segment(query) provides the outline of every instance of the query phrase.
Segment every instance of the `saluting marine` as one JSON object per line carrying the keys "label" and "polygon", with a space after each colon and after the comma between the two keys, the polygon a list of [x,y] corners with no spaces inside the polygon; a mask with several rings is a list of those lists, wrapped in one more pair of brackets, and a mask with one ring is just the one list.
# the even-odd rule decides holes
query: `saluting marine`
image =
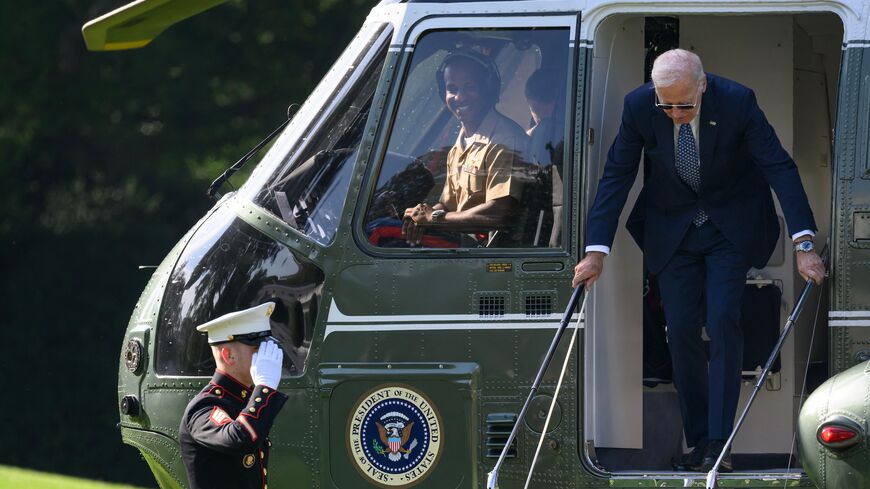
{"label": "saluting marine", "polygon": [[274,308],[274,303],[269,302],[252,308],[228,314],[197,327],[198,331],[207,333],[217,368],[209,384],[189,403],[181,420],[179,435],[181,450],[191,489],[240,488],[267,489],[267,468],[270,443],[268,434],[275,418],[287,399],[286,395],[276,390],[281,376],[283,353],[272,336],[269,318]]}

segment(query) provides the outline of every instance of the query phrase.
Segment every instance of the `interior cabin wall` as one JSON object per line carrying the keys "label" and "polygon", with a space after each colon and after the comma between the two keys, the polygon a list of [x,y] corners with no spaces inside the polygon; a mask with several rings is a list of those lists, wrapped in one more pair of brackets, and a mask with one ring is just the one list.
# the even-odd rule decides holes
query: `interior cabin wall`
{"label": "interior cabin wall", "polygon": [[[587,329],[587,364],[586,433],[592,435],[598,447],[642,448],[642,391],[633,387],[639,386],[642,373],[642,314],[638,306],[642,292],[642,254],[624,228],[628,212],[622,214],[613,246],[614,258],[606,260],[604,273],[596,283],[587,304],[587,319],[594,327]],[[624,95],[644,82],[644,19],[640,17],[609,18],[597,31],[593,51],[591,94],[589,105],[589,126],[594,134],[593,144],[587,147],[590,187],[585,190],[591,204],[610,144],[618,133]],[[640,187],[636,182],[627,202],[634,202]]]}
{"label": "interior cabin wall", "polygon": [[[795,157],[820,230],[818,244],[825,240],[830,226],[831,175],[830,162],[830,123],[833,119],[842,29],[838,19],[830,14],[719,16],[706,15],[680,16],[680,46],[701,56],[705,71],[729,78],[754,89],[761,107],[787,151]],[[587,432],[599,448],[642,448],[644,388],[642,384],[642,316],[641,312],[642,256],[621,224],[603,274],[591,296],[587,348]],[[587,147],[589,205],[610,146],[619,126],[623,96],[643,82],[644,38],[644,17],[624,15],[607,18],[597,29],[594,41],[589,126],[595,133],[594,144]],[[782,370],[766,384],[734,445],[734,453],[790,453],[792,434],[808,356],[816,296],[782,351]],[[783,228],[780,242],[768,267],[757,272],[780,285],[784,294],[780,317],[782,325],[793,306],[802,284],[794,271],[790,234]],[[824,363],[824,335],[816,333],[811,360]],[[637,181],[622,216],[623,223],[640,187]],[[754,383],[744,383],[740,407],[744,405]],[[651,391],[662,392],[673,391],[673,386],[661,385]]]}
{"label": "interior cabin wall", "polygon": [[[705,65],[705,70],[744,84],[754,90],[760,107],[775,130],[783,146],[790,154],[794,154],[794,24],[791,16],[754,16],[750,17],[683,17],[680,43],[698,53]],[[784,344],[781,356],[782,369],[765,384],[734,443],[734,451],[740,453],[789,453],[794,423],[793,397],[796,381],[794,336],[790,336]],[[779,281],[783,294],[783,307],[780,316],[783,321],[791,305],[795,283],[793,277],[794,257],[788,245],[790,237],[782,226],[780,241],[767,267],[759,272],[762,277]],[[743,384],[738,406],[744,406],[754,385],[754,380]],[[783,216],[777,201],[777,214]]]}

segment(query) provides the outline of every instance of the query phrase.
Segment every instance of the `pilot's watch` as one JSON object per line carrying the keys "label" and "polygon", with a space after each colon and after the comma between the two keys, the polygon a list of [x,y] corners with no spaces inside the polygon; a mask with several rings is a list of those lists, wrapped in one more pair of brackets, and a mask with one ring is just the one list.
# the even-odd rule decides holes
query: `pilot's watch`
{"label": "pilot's watch", "polygon": [[814,245],[812,240],[804,240],[795,244],[794,248],[796,252],[810,252],[814,250]]}

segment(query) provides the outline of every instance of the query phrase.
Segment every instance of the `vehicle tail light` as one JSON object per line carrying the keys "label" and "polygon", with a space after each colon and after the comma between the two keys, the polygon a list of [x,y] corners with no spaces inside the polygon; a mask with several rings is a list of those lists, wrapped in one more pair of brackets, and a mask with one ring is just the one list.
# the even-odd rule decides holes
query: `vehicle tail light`
{"label": "vehicle tail light", "polygon": [[856,426],[851,426],[851,423],[843,423],[838,422],[823,424],[817,432],[817,440],[824,446],[831,449],[844,449],[852,446],[860,442],[862,437],[860,428]]}

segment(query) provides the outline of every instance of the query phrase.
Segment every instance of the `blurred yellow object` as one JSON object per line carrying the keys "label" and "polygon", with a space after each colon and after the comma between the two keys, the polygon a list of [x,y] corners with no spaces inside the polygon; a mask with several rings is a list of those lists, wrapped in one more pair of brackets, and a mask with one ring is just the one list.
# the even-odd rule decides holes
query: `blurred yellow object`
{"label": "blurred yellow object", "polygon": [[174,24],[222,3],[227,0],[137,0],[86,23],[81,30],[87,47],[90,51],[108,51],[134,49],[145,46],[161,33]]}

